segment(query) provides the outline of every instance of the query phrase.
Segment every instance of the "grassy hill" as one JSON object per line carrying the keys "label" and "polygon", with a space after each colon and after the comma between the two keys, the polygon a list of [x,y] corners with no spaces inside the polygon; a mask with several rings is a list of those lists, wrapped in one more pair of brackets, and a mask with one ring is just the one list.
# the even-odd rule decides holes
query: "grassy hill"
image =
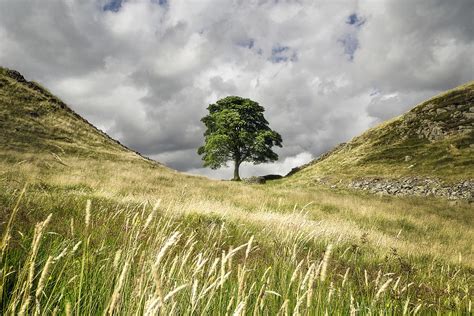
{"label": "grassy hill", "polygon": [[382,197],[320,187],[303,188],[288,181],[279,181],[264,185],[250,185],[182,174],[144,158],[114,141],[89,124],[58,99],[37,84],[28,82],[16,72],[0,68],[0,314],[123,314],[200,314],[223,315],[355,314],[471,313],[474,275],[474,237],[472,205],[462,201],[455,205],[441,199]]}
{"label": "grassy hill", "polygon": [[45,164],[60,161],[57,155],[65,155],[69,157],[80,158],[88,157],[93,153],[95,159],[122,160],[141,158],[134,153],[96,128],[72,110],[59,99],[37,83],[26,81],[22,75],[18,72],[0,67],[0,101],[2,105],[0,109],[0,120],[2,124],[0,128],[0,145],[5,158],[10,154],[17,153],[29,155],[34,159],[33,154],[38,155],[49,153],[53,157],[40,157]]}
{"label": "grassy hill", "polygon": [[436,177],[449,182],[454,182],[474,178],[474,81],[439,95],[420,104],[405,114],[388,121],[341,145],[331,152],[305,166],[299,171],[294,174],[293,178],[303,181],[316,177],[331,177],[338,180],[342,179],[346,181],[356,178],[375,177],[397,178],[410,176],[423,177]]}

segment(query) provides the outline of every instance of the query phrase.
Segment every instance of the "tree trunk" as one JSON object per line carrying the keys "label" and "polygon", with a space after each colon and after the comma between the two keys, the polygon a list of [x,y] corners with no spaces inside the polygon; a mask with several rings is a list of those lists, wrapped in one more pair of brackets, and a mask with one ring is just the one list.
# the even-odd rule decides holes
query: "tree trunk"
{"label": "tree trunk", "polygon": [[235,161],[234,164],[234,174],[233,181],[238,181],[242,180],[240,178],[239,171],[240,163],[237,161]]}

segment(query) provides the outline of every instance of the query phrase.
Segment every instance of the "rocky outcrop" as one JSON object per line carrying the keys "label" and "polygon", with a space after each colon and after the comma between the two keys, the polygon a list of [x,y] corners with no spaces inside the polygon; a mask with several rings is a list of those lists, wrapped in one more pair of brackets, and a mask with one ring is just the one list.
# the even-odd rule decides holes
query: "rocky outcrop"
{"label": "rocky outcrop", "polygon": [[474,93],[463,91],[455,91],[447,98],[440,97],[434,102],[427,102],[415,108],[404,115],[397,128],[404,139],[413,136],[425,139],[431,142],[442,140],[451,135],[459,133],[472,133],[474,130]]}
{"label": "rocky outcrop", "polygon": [[17,71],[8,69],[6,72],[7,75],[13,79],[19,82],[23,82],[24,83],[28,81]]}
{"label": "rocky outcrop", "polygon": [[425,178],[408,177],[400,179],[389,179],[375,178],[354,180],[348,184],[348,188],[364,190],[374,193],[403,196],[409,195],[422,196],[436,196],[454,200],[462,199],[470,201],[474,201],[474,179],[465,180],[452,184],[448,184],[434,178]]}
{"label": "rocky outcrop", "polygon": [[8,69],[6,73],[8,76],[16,81],[25,85],[31,89],[39,92],[45,96],[48,97],[52,97],[52,101],[57,103],[61,103],[62,104],[58,104],[61,108],[65,108],[65,104],[60,101],[55,97],[50,94],[47,90],[42,87],[37,83],[33,81],[27,81],[22,74],[17,71]]}

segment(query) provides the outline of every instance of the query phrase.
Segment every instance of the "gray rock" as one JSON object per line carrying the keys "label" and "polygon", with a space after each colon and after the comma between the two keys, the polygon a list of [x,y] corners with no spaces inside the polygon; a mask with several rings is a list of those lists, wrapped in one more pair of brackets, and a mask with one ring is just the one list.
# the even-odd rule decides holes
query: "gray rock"
{"label": "gray rock", "polygon": [[251,176],[253,177],[243,179],[244,182],[252,184],[265,184],[266,182],[265,178],[261,176]]}
{"label": "gray rock", "polygon": [[7,75],[15,80],[19,82],[27,82],[25,78],[17,71],[13,70],[7,70]]}
{"label": "gray rock", "polygon": [[434,104],[432,103],[429,104],[424,107],[424,110],[428,111],[434,108]]}
{"label": "gray rock", "polygon": [[463,114],[465,118],[470,119],[468,120],[474,119],[474,113],[470,112],[466,112]]}
{"label": "gray rock", "polygon": [[447,184],[438,179],[407,177],[400,179],[358,179],[353,181],[347,185],[350,188],[368,191],[377,194],[404,195],[433,196],[443,197],[452,200],[457,200],[461,199],[470,201],[474,199],[474,179],[464,180],[458,183],[452,184]]}

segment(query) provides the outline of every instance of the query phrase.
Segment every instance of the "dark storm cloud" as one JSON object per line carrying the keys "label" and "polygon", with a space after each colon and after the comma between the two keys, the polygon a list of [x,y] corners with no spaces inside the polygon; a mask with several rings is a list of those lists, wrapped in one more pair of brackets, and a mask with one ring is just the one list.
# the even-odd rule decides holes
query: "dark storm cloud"
{"label": "dark storm cloud", "polygon": [[425,0],[411,1],[388,0],[384,1],[227,1],[215,0],[199,1],[127,0],[88,1],[54,0],[49,1],[5,0],[0,3],[0,64],[22,71],[28,78],[40,81],[92,122],[129,146],[175,168],[215,176],[230,176],[230,170],[211,171],[201,168],[201,161],[195,150],[202,144],[203,127],[200,121],[208,104],[228,95],[239,95],[254,99],[266,108],[266,115],[272,127],[283,135],[284,147],[278,150],[281,160],[277,163],[243,167],[243,174],[264,173],[284,173],[339,143],[349,139],[376,123],[402,113],[427,97],[473,79],[474,27],[472,20],[474,2],[470,0],[442,1]]}

